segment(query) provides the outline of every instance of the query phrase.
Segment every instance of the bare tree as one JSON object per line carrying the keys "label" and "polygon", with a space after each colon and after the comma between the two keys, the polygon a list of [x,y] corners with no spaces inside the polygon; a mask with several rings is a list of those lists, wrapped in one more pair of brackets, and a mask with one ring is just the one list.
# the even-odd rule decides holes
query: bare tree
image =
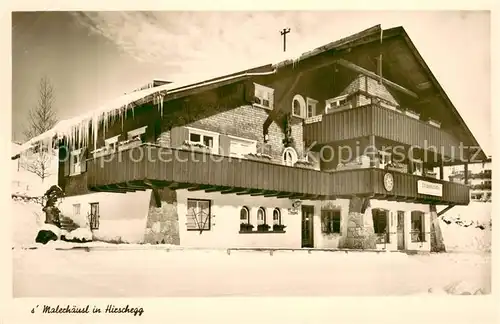
{"label": "bare tree", "polygon": [[[39,96],[37,106],[29,111],[29,123],[24,132],[25,137],[28,140],[49,130],[54,127],[57,121],[56,113],[53,107],[55,96],[53,87],[49,79],[46,76],[41,78],[39,86]],[[54,157],[48,145],[42,144],[29,153],[24,155],[24,166],[26,170],[35,174],[41,178],[42,182],[51,175],[50,168]]]}

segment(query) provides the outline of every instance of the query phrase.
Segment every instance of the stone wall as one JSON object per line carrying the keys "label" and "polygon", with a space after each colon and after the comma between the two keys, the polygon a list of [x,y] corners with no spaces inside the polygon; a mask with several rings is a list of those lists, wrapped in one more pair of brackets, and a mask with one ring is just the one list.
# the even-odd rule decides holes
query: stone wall
{"label": "stone wall", "polygon": [[157,244],[170,244],[179,245],[180,243],[177,207],[177,195],[175,191],[167,188],[162,189],[158,189],[158,195],[161,200],[161,207],[157,207],[155,199],[155,193],[151,191],[151,196],[149,208],[146,225],[146,230],[144,238],[144,243]]}
{"label": "stone wall", "polygon": [[346,231],[343,232],[339,245],[342,248],[357,249],[376,249],[376,236],[374,233],[374,228],[370,205],[368,198],[352,197],[349,202],[349,211],[347,217]]}

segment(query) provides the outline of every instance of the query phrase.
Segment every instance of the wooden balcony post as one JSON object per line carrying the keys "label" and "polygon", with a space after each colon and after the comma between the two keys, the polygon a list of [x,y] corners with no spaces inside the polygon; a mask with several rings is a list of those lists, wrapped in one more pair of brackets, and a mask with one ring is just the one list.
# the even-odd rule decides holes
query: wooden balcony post
{"label": "wooden balcony post", "polygon": [[439,166],[440,178],[442,180],[444,180],[444,170],[443,163],[441,160],[441,165]]}
{"label": "wooden balcony post", "polygon": [[376,167],[376,161],[377,153],[375,137],[374,135],[370,135],[368,139],[369,145],[369,150],[368,152],[370,160],[370,167]]}

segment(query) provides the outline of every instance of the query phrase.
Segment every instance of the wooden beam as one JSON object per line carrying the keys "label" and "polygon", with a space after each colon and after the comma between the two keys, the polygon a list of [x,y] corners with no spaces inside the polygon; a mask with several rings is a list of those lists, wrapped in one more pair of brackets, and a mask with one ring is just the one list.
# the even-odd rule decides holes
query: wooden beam
{"label": "wooden beam", "polygon": [[402,86],[384,78],[371,71],[370,71],[351,62],[344,59],[337,59],[335,62],[338,64],[350,69],[356,72],[363,74],[376,80],[379,79],[386,85],[417,99],[419,98],[417,94],[412,91],[407,89]]}
{"label": "wooden beam", "polygon": [[444,209],[437,213],[437,217],[441,216],[442,215],[448,211],[456,205],[452,204],[448,206],[444,208]]}

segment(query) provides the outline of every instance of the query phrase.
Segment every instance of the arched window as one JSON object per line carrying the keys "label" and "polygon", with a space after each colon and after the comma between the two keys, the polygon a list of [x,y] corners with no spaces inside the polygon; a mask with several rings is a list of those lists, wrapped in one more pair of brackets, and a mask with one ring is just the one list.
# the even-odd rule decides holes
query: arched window
{"label": "arched window", "polygon": [[279,208],[275,208],[273,211],[273,225],[281,225],[281,212]]}
{"label": "arched window", "polygon": [[292,104],[292,115],[296,117],[304,118],[305,116],[306,101],[304,99],[301,95],[296,95],[293,97]]}
{"label": "arched window", "polygon": [[249,209],[245,206],[243,206],[240,211],[240,223],[243,224],[249,224],[250,222],[250,216]]}
{"label": "arched window", "polygon": [[266,213],[264,208],[262,207],[261,206],[258,210],[257,215],[257,225],[267,224],[266,223]]}
{"label": "arched window", "polygon": [[291,147],[287,147],[283,152],[283,164],[289,166],[293,166],[297,160],[297,155],[296,151],[292,148]]}

